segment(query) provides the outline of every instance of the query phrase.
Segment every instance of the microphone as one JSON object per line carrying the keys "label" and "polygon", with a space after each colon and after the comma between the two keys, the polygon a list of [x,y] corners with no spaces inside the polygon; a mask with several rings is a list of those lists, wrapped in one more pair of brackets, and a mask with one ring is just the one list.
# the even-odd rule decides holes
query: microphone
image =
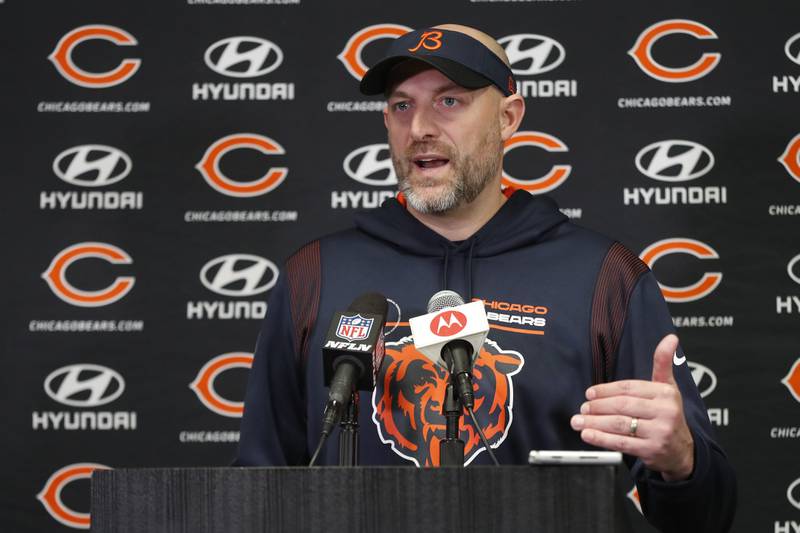
{"label": "microphone", "polygon": [[385,352],[383,332],[386,320],[388,304],[384,296],[375,292],[363,294],[354,300],[345,312],[335,312],[323,344],[323,372],[324,384],[330,387],[329,397],[323,415],[323,424],[322,433],[327,436],[341,419],[345,406],[350,402],[352,391],[357,390],[371,390],[375,388],[378,373],[382,364]]}
{"label": "microphone", "polygon": [[453,381],[461,403],[470,415],[474,427],[494,464],[500,465],[475,416],[472,377],[472,366],[488,334],[489,326],[483,302],[477,301],[466,304],[461,296],[452,291],[444,290],[433,295],[428,304],[428,314],[409,319],[415,347],[434,363],[445,368],[452,375],[443,403],[443,413],[446,419],[446,438],[440,441],[440,454],[442,465],[463,466],[464,454],[464,443],[457,436],[461,408],[453,392]]}
{"label": "microphone", "polygon": [[483,302],[477,301],[465,304],[463,298],[453,291],[445,290],[433,294],[428,304],[428,314],[409,319],[415,347],[433,362],[446,370],[454,377],[460,398],[465,407],[471,410],[474,405],[474,397],[471,373],[472,365],[488,334],[489,326]]}

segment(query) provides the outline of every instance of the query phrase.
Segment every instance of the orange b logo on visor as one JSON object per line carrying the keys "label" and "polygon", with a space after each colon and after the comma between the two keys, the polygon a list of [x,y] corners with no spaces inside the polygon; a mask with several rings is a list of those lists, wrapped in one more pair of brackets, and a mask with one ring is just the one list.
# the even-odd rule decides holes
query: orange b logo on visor
{"label": "orange b logo on visor", "polygon": [[416,52],[421,47],[431,51],[441,48],[442,44],[441,39],[443,35],[441,31],[429,31],[422,34],[416,47],[408,50],[411,52]]}

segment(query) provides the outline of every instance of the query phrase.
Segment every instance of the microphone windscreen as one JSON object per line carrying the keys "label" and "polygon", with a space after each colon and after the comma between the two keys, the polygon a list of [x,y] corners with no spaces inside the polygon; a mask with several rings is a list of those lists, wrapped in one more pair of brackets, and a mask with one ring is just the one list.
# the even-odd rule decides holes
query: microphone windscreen
{"label": "microphone windscreen", "polygon": [[388,304],[385,296],[376,292],[369,292],[359,296],[352,302],[348,308],[348,312],[353,312],[373,314],[385,317],[388,312]]}
{"label": "microphone windscreen", "polygon": [[430,299],[428,303],[427,310],[428,313],[432,313],[440,311],[446,308],[456,307],[465,303],[463,298],[457,293],[451,290],[443,290],[434,294]]}

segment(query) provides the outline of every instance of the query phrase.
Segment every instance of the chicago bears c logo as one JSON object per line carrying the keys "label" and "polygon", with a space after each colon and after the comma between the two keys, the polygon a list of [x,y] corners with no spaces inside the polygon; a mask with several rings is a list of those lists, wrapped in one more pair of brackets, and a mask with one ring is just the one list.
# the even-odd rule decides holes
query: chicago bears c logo
{"label": "chicago bears c logo", "polygon": [[[521,180],[514,177],[504,170],[502,175],[501,182],[504,186],[526,190],[532,194],[542,194],[555,189],[565,182],[572,170],[572,165],[554,165],[546,175],[538,178]],[[504,144],[504,155],[516,148],[524,146],[538,147],[548,152],[568,152],[569,150],[566,144],[555,136],[536,131],[517,131]]]}
{"label": "chicago bears c logo", "polygon": [[692,36],[698,39],[717,39],[717,36],[711,28],[699,22],[682,19],[670,19],[653,24],[644,30],[639,36],[632,49],[627,52],[648,76],[664,82],[677,83],[687,82],[699,79],[706,75],[714,69],[720,61],[721,53],[705,53],[694,63],[685,67],[675,68],[666,66],[658,62],[652,55],[652,49],[655,43],[666,36],[674,34],[684,34]]}
{"label": "chicago bears c logo", "polygon": [[101,259],[113,264],[130,264],[134,261],[125,251],[113,245],[99,242],[83,242],[68,247],[58,253],[42,276],[56,296],[68,303],[76,306],[89,307],[97,307],[111,304],[123,298],[134,286],[135,278],[131,276],[120,276],[109,286],[100,290],[83,290],[74,286],[67,280],[66,273],[69,266],[82,259],[92,258]]}
{"label": "chicago bears c logo", "polygon": [[369,67],[363,61],[362,54],[365,47],[374,41],[385,38],[396,38],[413,30],[406,26],[397,24],[385,23],[368,26],[358,31],[351,36],[341,53],[337,57],[343,64],[349,73],[355,78],[360,81],[365,74]]}
{"label": "chicago bears c logo", "polygon": [[90,478],[95,469],[109,469],[105,465],[94,463],[73,463],[58,470],[51,475],[41,492],[37,495],[37,499],[42,503],[49,514],[55,519],[66,526],[78,529],[90,529],[90,514],[77,511],[70,508],[62,501],[61,494],[63,489],[72,482]]}
{"label": "chicago bears c logo", "polygon": [[119,65],[110,71],[102,72],[90,72],[81,68],[73,61],[72,54],[76,46],[90,40],[102,40],[109,41],[119,46],[132,46],[138,44],[137,39],[121,28],[107,25],[97,24],[78,27],[69,32],[60,39],[55,49],[48,58],[53,63],[60,74],[69,81],[80,86],[90,88],[106,88],[118,85],[126,81],[136,73],[141,65],[141,60],[137,58],[124,59]]}
{"label": "chicago bears c logo", "polygon": [[[700,241],[686,238],[669,238],[655,242],[642,251],[640,258],[652,269],[654,264],[658,259],[667,255],[679,253],[692,255],[700,259],[719,259],[718,253],[710,246]],[[674,287],[659,283],[663,296],[667,302],[680,303],[695,301],[704,298],[713,292],[720,283],[723,276],[722,272],[706,272],[698,282],[688,286]]]}
{"label": "chicago bears c logo", "polygon": [[262,135],[250,133],[239,133],[223,137],[213,143],[206,151],[202,159],[195,167],[200,172],[207,183],[218,192],[232,197],[253,197],[265,194],[275,189],[285,180],[289,169],[285,167],[270,167],[268,171],[258,179],[251,181],[240,181],[225,175],[220,166],[220,162],[226,154],[239,149],[250,149],[258,151],[265,155],[282,155],[286,153],[284,149],[279,143],[268,137]]}
{"label": "chicago bears c logo", "polygon": [[240,418],[244,410],[244,403],[229,400],[221,396],[215,389],[215,380],[225,371],[236,368],[251,369],[254,354],[242,352],[231,352],[216,356],[207,362],[200,370],[195,379],[189,386],[207,408],[219,415],[236,418]]}
{"label": "chicago bears c logo", "polygon": [[800,134],[797,134],[789,143],[779,159],[780,162],[794,179],[800,182]]}
{"label": "chicago bears c logo", "polygon": [[[394,343],[387,343],[385,357],[372,398],[373,418],[382,442],[391,446],[395,453],[419,466],[436,466],[440,464],[439,443],[445,436],[445,419],[441,412],[444,395],[448,380],[448,373],[415,349],[411,336]],[[473,381],[475,385],[475,414],[490,445],[495,449],[505,438],[512,423],[513,393],[512,376],[520,371],[525,360],[518,352],[502,350],[495,342],[487,339],[476,360],[473,369]],[[460,438],[465,441],[465,464],[469,464],[484,448],[468,416],[461,418]]]}

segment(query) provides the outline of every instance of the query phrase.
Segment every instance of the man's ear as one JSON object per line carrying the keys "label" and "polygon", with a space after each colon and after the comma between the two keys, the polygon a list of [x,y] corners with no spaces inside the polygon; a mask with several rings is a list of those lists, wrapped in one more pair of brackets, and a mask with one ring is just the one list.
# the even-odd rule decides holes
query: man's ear
{"label": "man's ear", "polygon": [[388,106],[386,107],[384,107],[382,112],[384,124],[387,130],[388,130]]}
{"label": "man's ear", "polygon": [[504,141],[508,140],[518,129],[525,114],[525,105],[524,100],[519,94],[513,94],[502,99],[500,106],[500,116],[501,136]]}

